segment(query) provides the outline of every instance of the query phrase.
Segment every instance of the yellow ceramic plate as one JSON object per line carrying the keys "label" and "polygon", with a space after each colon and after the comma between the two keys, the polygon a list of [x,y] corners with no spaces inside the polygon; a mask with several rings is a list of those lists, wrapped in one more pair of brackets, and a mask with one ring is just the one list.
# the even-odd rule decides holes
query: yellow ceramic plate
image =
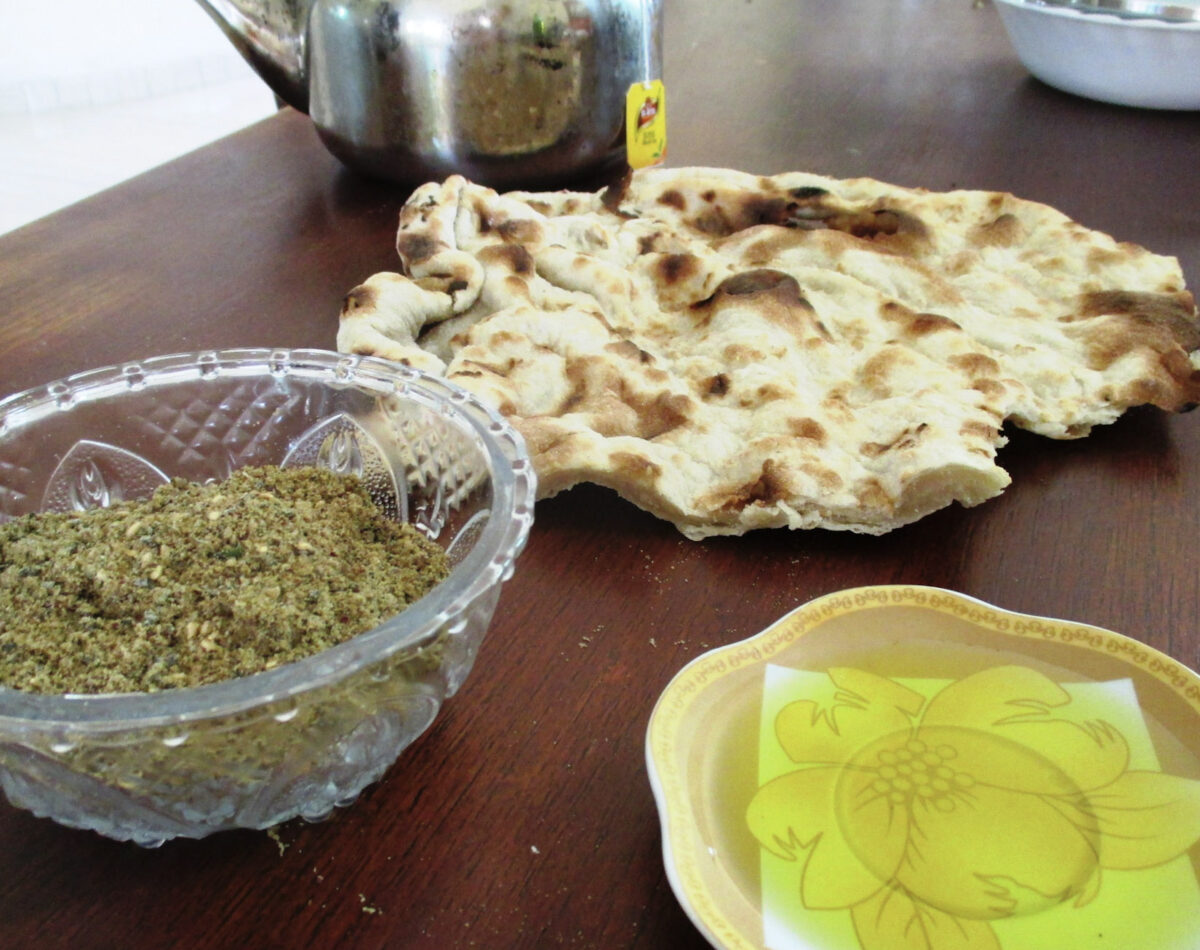
{"label": "yellow ceramic plate", "polygon": [[647,765],[661,816],[667,875],[686,912],[715,947],[781,950],[1127,950],[1188,950],[1200,944],[1200,677],[1177,662],[1127,637],[1090,626],[1005,612],[951,591],[910,587],[870,587],[828,595],[799,608],[753,638],[699,656],[674,678],[656,705],[647,733]]}

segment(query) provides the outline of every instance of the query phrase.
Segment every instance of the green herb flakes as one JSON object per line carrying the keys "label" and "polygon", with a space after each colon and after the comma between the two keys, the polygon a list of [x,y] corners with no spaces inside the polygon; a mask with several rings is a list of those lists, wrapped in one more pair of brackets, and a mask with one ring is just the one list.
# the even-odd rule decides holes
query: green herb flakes
{"label": "green herb flakes", "polygon": [[410,526],[386,519],[357,478],[314,468],[281,469],[272,466],[242,469],[220,484],[200,485],[177,479],[157,490],[151,498],[78,513],[31,515],[0,525],[0,685],[40,693],[146,692],[199,685],[255,673],[317,653],[374,627],[421,597],[449,573],[444,551]]}

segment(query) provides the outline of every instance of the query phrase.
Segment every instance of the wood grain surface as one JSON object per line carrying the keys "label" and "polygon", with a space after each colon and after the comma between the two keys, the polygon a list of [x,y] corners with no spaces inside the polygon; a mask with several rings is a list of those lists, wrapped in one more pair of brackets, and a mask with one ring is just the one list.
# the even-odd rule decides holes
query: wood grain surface
{"label": "wood grain surface", "polygon": [[[1127,633],[1193,666],[1200,664],[1200,417],[1138,410],[1080,442],[1055,442],[1018,432],[999,456],[1014,482],[1001,497],[972,510],[952,507],[883,538],[775,531],[695,543],[603,490],[583,487],[538,505],[537,522],[468,682],[431,728],[360,801],[320,824],[288,823],[275,834],[231,832],[148,851],[56,825],[0,803],[0,948],[585,947],[695,948],[707,945],[680,908],[664,872],[658,820],[644,762],[644,735],[654,701],[678,669],[708,648],[745,638],[814,596],[859,584],[903,583],[948,587],[1011,610],[1073,619]],[[991,4],[969,0],[666,0],[666,61],[671,165],[724,165],[765,173],[799,169],[944,189],[958,186],[1004,190],[1052,204],[1089,226],[1179,257],[1191,287],[1200,287],[1200,114],[1138,111],[1077,99],[1033,81],[1016,60]],[[377,270],[396,268],[393,229],[407,189],[355,178],[326,154],[304,116],[288,111],[0,239],[0,392],[13,392],[87,368],[166,352],[235,346],[332,346],[343,293]]]}

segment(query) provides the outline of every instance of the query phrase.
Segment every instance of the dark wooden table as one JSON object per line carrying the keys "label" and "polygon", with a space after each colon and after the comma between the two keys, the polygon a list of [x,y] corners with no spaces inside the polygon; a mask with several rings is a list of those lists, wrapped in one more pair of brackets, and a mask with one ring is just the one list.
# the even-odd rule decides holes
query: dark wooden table
{"label": "dark wooden table", "polygon": [[[1081,442],[1054,442],[1016,432],[999,459],[1014,477],[1005,495],[971,511],[953,507],[883,538],[776,531],[694,544],[603,490],[581,488],[539,506],[535,528],[469,681],[435,724],[358,803],[321,824],[288,823],[277,834],[231,832],[150,851],[57,826],[0,803],[0,947],[700,947],[704,943],[674,899],[663,870],[658,822],[642,756],[645,730],[655,699],[676,671],[707,648],[744,638],[816,595],[861,584],[912,583],[951,588],[1012,610],[1069,618],[1125,632],[1193,666],[1200,664],[1200,417],[1137,411]],[[1140,112],[1072,98],[1031,80],[1015,58],[991,5],[970,0],[667,0],[666,73],[670,98],[670,164],[726,165],[763,173],[803,169],[840,176],[866,175],[908,185],[1000,189],[1053,204],[1089,226],[1179,257],[1191,287],[1200,287],[1200,114]],[[81,369],[164,352],[245,345],[333,347],[341,296],[364,277],[397,266],[391,240],[405,190],[356,179],[324,152],[303,115],[280,115],[0,239],[0,392],[16,391]]]}

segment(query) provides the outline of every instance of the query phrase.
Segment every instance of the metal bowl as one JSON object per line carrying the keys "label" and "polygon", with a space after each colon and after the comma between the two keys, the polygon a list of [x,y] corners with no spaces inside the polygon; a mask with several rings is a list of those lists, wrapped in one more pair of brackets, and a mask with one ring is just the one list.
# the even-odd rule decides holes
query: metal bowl
{"label": "metal bowl", "polygon": [[0,521],[44,510],[76,510],[147,495],[171,476],[206,482],[248,465],[314,465],[359,474],[377,503],[393,517],[408,521],[445,548],[453,568],[447,578],[403,613],[337,647],[267,672],[204,686],[138,694],[44,695],[0,687],[0,786],[13,804],[64,824],[147,845],[234,828],[264,828],[298,815],[315,820],[350,802],[432,723],[441,706],[463,683],[532,524],[536,479],[521,438],[501,417],[460,388],[388,361],[307,350],[234,350],[162,357],[83,373],[0,401]]}

